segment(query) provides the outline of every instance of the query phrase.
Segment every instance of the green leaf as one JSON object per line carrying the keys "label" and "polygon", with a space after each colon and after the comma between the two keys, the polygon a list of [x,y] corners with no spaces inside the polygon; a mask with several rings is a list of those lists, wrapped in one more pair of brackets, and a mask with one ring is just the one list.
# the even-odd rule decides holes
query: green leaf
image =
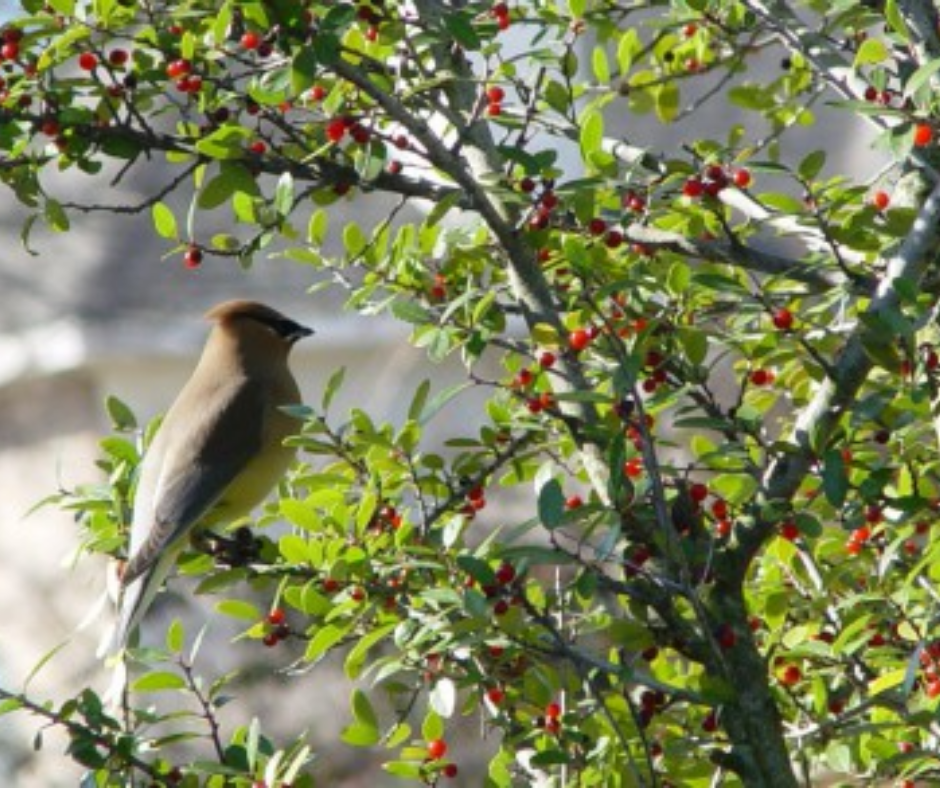
{"label": "green leaf", "polygon": [[657,116],[661,122],[668,124],[672,122],[678,114],[680,109],[680,91],[677,81],[671,81],[664,84],[656,91],[655,98],[655,108]]}
{"label": "green leaf", "polygon": [[353,692],[351,700],[351,708],[355,721],[361,725],[375,730],[378,736],[378,720],[376,714],[368,696],[361,690],[357,688]]}
{"label": "green leaf", "polygon": [[346,369],[345,367],[340,367],[330,377],[324,389],[321,404],[322,409],[324,413],[328,411],[335,396],[342,386],[344,380]]}
{"label": "green leaf", "polygon": [[344,665],[346,676],[353,681],[359,677],[369,652],[372,648],[391,634],[397,626],[396,622],[376,628],[362,637],[348,655],[345,661]]}
{"label": "green leaf", "polygon": [[583,160],[588,161],[593,154],[601,150],[604,132],[604,123],[602,114],[597,109],[587,110],[582,119],[580,135],[580,147]]}
{"label": "green leaf", "polygon": [[912,96],[928,83],[940,68],[940,57],[927,62],[916,70],[907,81],[904,87],[904,95],[907,99]]}
{"label": "green leaf", "polygon": [[422,726],[422,738],[426,741],[443,738],[445,731],[445,727],[442,718],[434,711],[430,710],[425,717]]}
{"label": "green leaf", "polygon": [[230,125],[220,128],[208,136],[199,140],[196,144],[197,151],[211,158],[223,160],[244,158],[245,145],[252,135],[250,130],[242,126]]}
{"label": "green leaf", "polygon": [[294,192],[294,182],[293,177],[289,171],[285,171],[280,177],[276,186],[274,204],[275,209],[281,217],[287,217],[291,212],[293,208]]}
{"label": "green leaf", "polygon": [[435,203],[425,220],[424,225],[429,228],[437,225],[464,197],[464,193],[458,190],[448,194]]}
{"label": "green leaf", "polygon": [[360,227],[356,222],[353,221],[346,224],[343,230],[343,243],[347,259],[355,258],[360,255],[366,247],[368,243],[368,239]]}
{"label": "green leaf", "polygon": [[185,641],[185,630],[180,620],[174,619],[167,631],[165,639],[167,650],[174,654],[178,654],[182,651]]}
{"label": "green leaf", "polygon": [[884,13],[885,18],[892,30],[899,35],[906,41],[909,40],[910,36],[904,18],[897,5],[897,0],[888,0],[885,4]]}
{"label": "green leaf", "polygon": [[296,48],[296,53],[291,62],[290,76],[291,88],[293,95],[298,96],[311,87],[316,80],[318,65],[318,57],[315,48],[305,46]]}
{"label": "green leaf", "polygon": [[56,232],[65,232],[69,230],[70,224],[67,214],[59,201],[47,197],[44,208],[44,218],[48,226]]}
{"label": "green leaf", "polygon": [[417,388],[411,402],[408,412],[408,419],[415,422],[419,421],[423,412],[431,384],[429,380],[425,379]]}
{"label": "green leaf", "polygon": [[148,673],[131,684],[134,691],[144,693],[184,689],[186,686],[185,680],[178,674],[162,671]]}
{"label": "green leaf", "polygon": [[398,319],[416,325],[422,325],[431,322],[431,313],[424,307],[415,301],[409,300],[398,299],[391,303],[391,313]]}
{"label": "green leaf", "polygon": [[563,523],[565,510],[565,497],[560,483],[554,478],[549,478],[538,490],[538,515],[544,526],[549,529],[557,528]]}
{"label": "green leaf", "polygon": [[456,42],[469,51],[474,51],[480,49],[482,42],[473,25],[473,15],[467,12],[456,12],[452,10],[443,15],[444,26]]}
{"label": "green leaf", "polygon": [[816,178],[824,166],[826,161],[827,155],[825,150],[817,150],[810,153],[802,159],[798,166],[798,172],[801,178],[805,181],[811,181]]}
{"label": "green leaf", "polygon": [[453,399],[460,394],[469,389],[475,387],[475,384],[471,382],[466,382],[453,385],[436,394],[422,410],[419,421],[422,426],[431,421],[437,413],[441,410]]}
{"label": "green leaf", "polygon": [[109,394],[105,401],[105,407],[114,429],[118,431],[126,431],[135,430],[138,426],[136,418],[132,410],[121,400],[115,396]]}
{"label": "green leaf", "polygon": [[592,55],[592,66],[596,80],[602,85],[607,85],[611,78],[608,60],[606,50],[601,46],[595,46]]}
{"label": "green leaf", "polygon": [[169,207],[164,202],[156,202],[152,208],[152,216],[155,229],[160,236],[172,240],[178,240],[178,231],[175,218]]}
{"label": "green leaf", "polygon": [[230,617],[250,621],[258,621],[261,617],[260,612],[256,605],[242,600],[227,599],[217,603],[215,607],[216,611]]}
{"label": "green leaf", "polygon": [[858,49],[854,61],[854,67],[858,68],[861,66],[881,63],[889,58],[889,52],[883,41],[877,38],[868,37],[861,45]]}

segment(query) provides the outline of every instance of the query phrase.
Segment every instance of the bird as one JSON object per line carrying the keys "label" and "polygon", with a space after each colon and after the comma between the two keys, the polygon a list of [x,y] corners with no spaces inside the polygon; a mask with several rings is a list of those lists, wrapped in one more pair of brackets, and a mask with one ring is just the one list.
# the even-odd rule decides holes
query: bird
{"label": "bird", "polygon": [[214,306],[205,316],[213,324],[199,362],[161,423],[143,457],[134,495],[127,559],[120,577],[117,618],[110,653],[121,657],[137,634],[140,624],[187,542],[214,526],[235,521],[260,504],[286,472],[296,453],[284,440],[296,432],[298,421],[282,409],[301,402],[300,391],[287,362],[293,344],[314,332],[264,304],[248,300],[231,300]]}

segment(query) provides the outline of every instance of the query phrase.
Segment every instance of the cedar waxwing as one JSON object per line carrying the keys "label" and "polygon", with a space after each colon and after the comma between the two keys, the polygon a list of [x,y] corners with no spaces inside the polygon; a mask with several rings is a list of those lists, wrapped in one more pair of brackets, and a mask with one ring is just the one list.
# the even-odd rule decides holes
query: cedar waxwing
{"label": "cedar waxwing", "polygon": [[260,303],[238,300],[219,304],[205,315],[214,324],[197,367],[165,417],[143,459],[135,496],[128,557],[120,582],[119,612],[113,650],[120,653],[133,635],[188,539],[206,528],[244,516],[265,498],[287,469],[295,453],[283,441],[298,430],[298,422],[280,408],[300,403],[300,392],[286,362],[293,343],[313,332]]}

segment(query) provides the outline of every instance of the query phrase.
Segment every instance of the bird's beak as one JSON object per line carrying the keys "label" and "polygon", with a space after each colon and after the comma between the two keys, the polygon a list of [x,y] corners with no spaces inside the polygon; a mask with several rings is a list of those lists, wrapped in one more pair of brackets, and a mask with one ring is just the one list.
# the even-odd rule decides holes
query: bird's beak
{"label": "bird's beak", "polygon": [[289,341],[292,344],[306,337],[315,334],[314,330],[304,326],[296,324],[292,331],[286,337]]}

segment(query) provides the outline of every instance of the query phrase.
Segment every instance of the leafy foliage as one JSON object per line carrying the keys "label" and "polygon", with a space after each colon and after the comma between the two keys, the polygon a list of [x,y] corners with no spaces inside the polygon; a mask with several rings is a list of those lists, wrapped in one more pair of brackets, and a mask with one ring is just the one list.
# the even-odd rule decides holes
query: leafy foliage
{"label": "leafy foliage", "polygon": [[[501,736],[485,784],[504,787],[544,775],[568,785],[796,785],[796,773],[936,779],[940,644],[933,633],[937,602],[936,274],[938,204],[933,137],[940,43],[928,3],[672,2],[647,11],[614,2],[464,4],[187,2],[160,7],[134,2],[30,2],[4,32],[3,180],[39,221],[66,231],[75,213],[110,206],[62,203],[43,177],[52,166],[97,175],[106,161],[121,161],[121,179],[147,156],[164,156],[169,181],[141,205],[109,208],[151,211],[155,231],[194,269],[214,256],[249,263],[260,252],[284,253],[344,290],[351,310],[402,320],[431,359],[460,358],[470,385],[491,392],[478,426],[436,451],[423,438],[427,425],[464,387],[438,393],[421,383],[403,424],[378,424],[362,410],[338,416],[330,408],[343,375],[328,382],[319,406],[297,411],[302,462],[273,512],[288,530],[262,530],[247,563],[192,555],[184,566],[259,645],[297,642],[305,669],[338,652],[355,689],[343,743],[386,750],[388,773],[433,785],[455,773],[460,747],[446,736],[456,717],[473,714]],[[118,784],[128,771],[173,785],[310,784],[317,770],[302,739],[281,749],[250,723],[223,742],[214,718],[226,677],[203,689],[177,629],[163,651],[142,653],[135,693],[174,692],[195,702],[208,752],[193,762],[169,764],[182,724],[175,715],[162,720],[171,732],[139,751],[153,720],[139,707],[119,723],[87,692],[51,711],[13,695],[4,711],[27,710],[75,732],[71,756],[90,769],[96,785]],[[871,128],[890,161],[877,199],[849,177],[828,175],[825,149],[793,154],[781,143],[813,123],[823,103]],[[137,447],[118,435],[101,442],[109,484],[60,498],[80,515],[87,551],[120,555]],[[624,117],[686,130],[693,138],[680,150],[641,147],[620,139]],[[473,523],[488,501],[531,490],[529,518],[482,532]],[[386,220],[368,229],[352,219],[339,228],[337,207],[373,191],[391,198]],[[724,100],[740,112],[716,140],[704,138],[695,121],[703,105]],[[232,232],[205,239],[200,231],[205,213],[224,208],[232,214]],[[112,400],[109,410],[121,430],[135,426],[131,410]],[[174,214],[167,195],[191,194],[187,216]],[[246,584],[272,600],[266,612],[247,599]],[[430,206],[416,222],[401,210],[418,199]],[[488,380],[480,362],[494,358],[505,372]]]}

